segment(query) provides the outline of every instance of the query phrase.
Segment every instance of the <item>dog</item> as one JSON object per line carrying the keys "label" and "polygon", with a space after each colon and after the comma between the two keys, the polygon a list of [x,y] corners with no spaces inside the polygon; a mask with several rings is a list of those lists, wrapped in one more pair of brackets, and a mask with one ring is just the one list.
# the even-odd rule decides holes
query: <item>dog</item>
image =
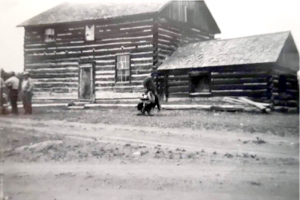
{"label": "dog", "polygon": [[148,113],[146,114],[150,115],[152,110],[157,106],[158,110],[160,110],[160,107],[158,98],[155,94],[155,101],[154,103],[150,102],[148,98],[144,95],[139,99],[142,100],[138,103],[137,108],[142,114]]}

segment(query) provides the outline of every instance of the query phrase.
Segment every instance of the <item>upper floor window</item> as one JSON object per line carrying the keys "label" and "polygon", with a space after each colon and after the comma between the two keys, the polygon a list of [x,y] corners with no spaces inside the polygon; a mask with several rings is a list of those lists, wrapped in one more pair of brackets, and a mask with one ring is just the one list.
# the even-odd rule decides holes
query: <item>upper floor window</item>
{"label": "upper floor window", "polygon": [[85,40],[88,41],[94,41],[95,39],[95,25],[86,25],[85,28]]}
{"label": "upper floor window", "polygon": [[117,56],[116,69],[116,82],[121,82],[130,81],[130,55],[119,55]]}
{"label": "upper floor window", "polygon": [[48,28],[46,29],[45,30],[45,42],[54,42],[55,40],[55,32],[54,28]]}
{"label": "upper floor window", "polygon": [[192,22],[193,20],[193,10],[191,9],[186,6],[184,6],[184,12],[183,21],[186,22]]}

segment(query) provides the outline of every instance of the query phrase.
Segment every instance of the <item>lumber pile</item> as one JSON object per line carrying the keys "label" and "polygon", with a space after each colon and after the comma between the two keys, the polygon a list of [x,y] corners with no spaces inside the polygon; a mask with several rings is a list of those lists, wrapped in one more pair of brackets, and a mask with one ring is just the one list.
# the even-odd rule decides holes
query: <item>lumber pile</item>
{"label": "lumber pile", "polygon": [[223,102],[230,103],[230,104],[239,106],[243,108],[243,110],[254,110],[260,111],[264,113],[268,113],[271,112],[271,108],[270,110],[271,105],[267,103],[264,103],[256,102],[244,97],[233,98],[231,97],[224,97],[222,100]]}

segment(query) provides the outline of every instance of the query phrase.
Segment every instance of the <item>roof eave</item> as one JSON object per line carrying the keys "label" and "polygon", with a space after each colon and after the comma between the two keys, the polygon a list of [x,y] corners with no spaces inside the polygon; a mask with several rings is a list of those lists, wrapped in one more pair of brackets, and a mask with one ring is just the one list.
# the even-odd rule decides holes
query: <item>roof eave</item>
{"label": "roof eave", "polygon": [[192,67],[184,68],[171,68],[165,69],[167,68],[159,69],[158,67],[157,71],[161,71],[178,70],[182,70],[187,69],[185,70],[196,69],[206,68],[204,69],[210,68],[227,67],[234,67],[242,65],[265,65],[276,64],[277,61],[269,61],[271,62],[266,62],[250,63],[237,64],[223,65],[207,66]]}
{"label": "roof eave", "polygon": [[145,14],[154,15],[159,12],[156,11],[155,12],[139,13],[140,14],[126,15],[114,17],[104,18],[93,19],[83,20],[74,21],[66,22],[51,23],[39,24],[23,25],[23,23],[19,25],[15,26],[18,27],[25,27],[23,28],[30,27],[47,26],[53,26],[65,24],[79,23],[84,22],[91,22],[101,20],[109,20],[121,18],[125,17],[129,17],[137,15]]}

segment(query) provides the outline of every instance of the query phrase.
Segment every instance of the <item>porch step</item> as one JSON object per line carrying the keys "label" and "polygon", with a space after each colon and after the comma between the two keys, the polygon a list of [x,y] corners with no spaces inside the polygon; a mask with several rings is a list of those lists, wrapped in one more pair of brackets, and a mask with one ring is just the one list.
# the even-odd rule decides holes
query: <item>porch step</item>
{"label": "porch step", "polygon": [[130,99],[98,99],[96,100],[96,104],[136,104],[140,101],[139,100],[138,98],[134,98]]}
{"label": "porch step", "polygon": [[79,106],[83,106],[89,102],[73,102],[74,105]]}
{"label": "porch step", "polygon": [[71,110],[81,110],[85,109],[85,105],[81,106],[68,106],[67,108]]}

